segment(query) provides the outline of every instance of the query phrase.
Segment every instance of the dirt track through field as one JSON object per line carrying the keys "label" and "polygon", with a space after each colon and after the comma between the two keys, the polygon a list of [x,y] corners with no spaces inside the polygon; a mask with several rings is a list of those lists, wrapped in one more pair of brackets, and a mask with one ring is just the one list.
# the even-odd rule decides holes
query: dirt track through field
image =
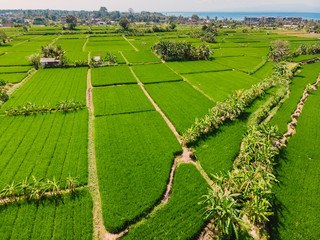
{"label": "dirt track through field", "polygon": [[136,48],[123,34],[122,36],[124,39],[125,40],[132,46],[134,50],[138,52],[140,50]]}

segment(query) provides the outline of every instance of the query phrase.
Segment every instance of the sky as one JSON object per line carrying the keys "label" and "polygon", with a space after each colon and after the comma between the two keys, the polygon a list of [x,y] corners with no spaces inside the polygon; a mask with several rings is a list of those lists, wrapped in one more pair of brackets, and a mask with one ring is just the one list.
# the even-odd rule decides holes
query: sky
{"label": "sky", "polygon": [[126,11],[130,8],[133,8],[136,12],[143,11],[170,12],[168,11],[179,12],[195,12],[199,11],[212,12],[226,11],[247,12],[316,12],[320,12],[320,0],[155,0],[76,0],[0,0],[0,9],[52,9],[75,10],[98,10],[101,6],[105,6],[110,11],[118,10],[121,11]]}

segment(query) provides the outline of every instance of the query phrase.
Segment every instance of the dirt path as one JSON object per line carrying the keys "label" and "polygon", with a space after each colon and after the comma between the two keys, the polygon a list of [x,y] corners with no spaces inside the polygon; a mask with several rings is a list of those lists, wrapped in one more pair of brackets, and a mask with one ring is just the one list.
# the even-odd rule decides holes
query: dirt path
{"label": "dirt path", "polygon": [[136,48],[123,34],[122,36],[134,49],[134,50],[138,52],[140,50]]}
{"label": "dirt path", "polygon": [[87,92],[86,97],[87,105],[89,112],[88,135],[88,162],[89,166],[88,167],[89,171],[88,182],[89,190],[92,196],[93,202],[93,239],[104,239],[107,232],[104,225],[103,221],[101,201],[98,182],[96,163],[95,153],[94,136],[94,114],[93,116],[94,109],[92,99],[91,71],[91,69],[88,69],[87,78]]}
{"label": "dirt path", "polygon": [[89,35],[87,35],[87,38],[83,46],[82,47],[82,52],[85,52],[85,49],[87,44],[89,40]]}
{"label": "dirt path", "polygon": [[25,77],[20,83],[14,84],[13,85],[7,92],[7,93],[9,96],[10,97],[23,85],[26,81],[30,79],[32,75],[33,75],[38,71],[34,69],[32,69],[28,75],[28,76]]}

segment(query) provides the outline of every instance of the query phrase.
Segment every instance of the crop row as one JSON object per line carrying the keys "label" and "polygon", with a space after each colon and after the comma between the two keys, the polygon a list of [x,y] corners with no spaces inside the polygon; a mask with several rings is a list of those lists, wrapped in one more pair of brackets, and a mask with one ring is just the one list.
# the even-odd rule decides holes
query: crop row
{"label": "crop row", "polygon": [[25,105],[29,102],[39,105],[44,105],[49,104],[52,108],[57,102],[66,100],[67,99],[72,99],[75,101],[80,101],[85,102],[86,98],[86,84],[87,68],[68,68],[66,69],[43,69],[39,70],[26,82],[2,108],[2,112],[7,109],[11,107],[15,107]]}
{"label": "crop row", "polygon": [[128,113],[146,111],[151,111],[155,110],[153,106],[141,89],[139,85],[123,85],[121,86],[115,86],[105,87],[93,88],[93,92],[94,114],[97,116],[107,115]]}
{"label": "crop row", "polygon": [[287,129],[287,124],[291,119],[291,115],[295,110],[299,101],[302,96],[303,92],[306,87],[308,83],[312,83],[316,82],[320,72],[320,62],[304,65],[301,70],[301,72],[294,77],[290,86],[290,92],[289,99],[286,100],[273,118],[270,122],[271,125],[277,125],[279,129],[279,132],[284,133]]}
{"label": "crop row", "polygon": [[57,198],[53,198],[39,202],[37,201],[26,201],[10,203],[5,205],[0,205],[0,239],[6,240],[13,239],[29,240],[48,239],[80,239],[87,240],[92,239],[93,232],[92,215],[92,201],[91,196],[87,190],[84,190],[75,194],[70,194]]}
{"label": "crop row", "polygon": [[318,200],[320,194],[319,185],[320,163],[320,152],[319,148],[320,136],[320,126],[319,122],[320,114],[320,93],[318,89],[308,97],[301,114],[298,120],[298,124],[296,128],[296,134],[290,139],[286,148],[281,155],[277,169],[279,184],[275,184],[274,189],[277,204],[275,206],[276,216],[272,222],[271,235],[272,239],[320,239],[319,227],[320,203]]}
{"label": "crop row", "polygon": [[86,110],[74,113],[62,113],[38,114],[30,116],[0,117],[0,130],[1,134],[0,139],[0,185],[2,188],[4,183],[8,183],[14,181],[21,181],[28,177],[33,175],[38,179],[45,177],[52,179],[54,177],[58,180],[69,176],[78,177],[81,185],[87,183],[87,177],[88,173],[87,166],[87,129],[88,114]]}
{"label": "crop row", "polygon": [[164,205],[144,221],[135,228],[133,228],[123,239],[197,239],[199,233],[206,222],[203,217],[204,210],[204,206],[199,204],[201,198],[206,192],[209,186],[195,167],[190,164],[185,164],[179,166],[175,174],[175,178],[173,184],[172,195],[168,203]]}

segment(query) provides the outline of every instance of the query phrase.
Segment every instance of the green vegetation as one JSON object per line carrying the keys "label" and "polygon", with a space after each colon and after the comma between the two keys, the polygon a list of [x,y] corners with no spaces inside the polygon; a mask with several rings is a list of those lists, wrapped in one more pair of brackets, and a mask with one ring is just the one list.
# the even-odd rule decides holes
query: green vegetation
{"label": "green vegetation", "polygon": [[92,217],[92,201],[91,196],[87,190],[83,190],[72,195],[66,195],[59,198],[53,198],[39,202],[35,201],[26,201],[10,203],[4,206],[0,205],[0,239],[35,239],[48,239],[52,238],[59,239],[83,239],[85,240],[92,239],[93,230]]}
{"label": "green vegetation", "polygon": [[195,89],[187,83],[182,81],[182,82],[151,84],[146,85],[145,87],[148,92],[157,104],[162,110],[173,124],[179,133],[183,133],[195,120],[195,118],[201,117],[209,111],[207,110],[215,104],[208,99]]}
{"label": "green vegetation", "polygon": [[296,75],[292,80],[292,82],[290,85],[290,93],[289,97],[283,104],[276,114],[269,123],[272,125],[277,125],[280,133],[286,132],[287,128],[287,123],[291,121],[291,114],[293,114],[297,106],[298,102],[299,102],[308,83],[315,83],[319,75],[320,71],[320,62],[317,63],[305,65],[302,67],[301,72]]}
{"label": "green vegetation", "polygon": [[318,145],[320,133],[320,125],[318,120],[320,116],[320,98],[319,89],[310,95],[307,100],[298,121],[299,122],[296,128],[296,133],[289,141],[287,147],[281,154],[277,168],[277,175],[280,183],[274,185],[275,196],[277,201],[274,210],[276,213],[272,221],[271,230],[271,239],[319,239],[319,224],[320,203],[317,199],[320,193],[318,181],[320,170],[319,166],[320,153]]}
{"label": "green vegetation", "polygon": [[269,216],[272,215],[271,206],[273,199],[273,195],[271,191],[272,185],[277,181],[273,173],[273,167],[276,157],[279,153],[276,143],[279,141],[276,128],[272,127],[260,126],[262,127],[250,127],[243,140],[239,155],[235,161],[233,166],[233,170],[224,173],[214,174],[213,176],[215,180],[209,192],[205,197],[203,203],[206,207],[205,218],[213,220],[213,227],[217,237],[222,238],[239,238],[239,232],[247,233],[251,232],[252,226],[256,226],[255,235],[264,237],[265,234],[262,229],[268,220]]}
{"label": "green vegetation", "polygon": [[251,73],[255,72],[258,68],[262,67],[266,62],[267,58],[265,57],[264,57],[244,56],[242,57],[229,57],[217,58],[213,60],[213,63],[217,64],[218,63],[225,66],[230,68],[239,70],[250,74]]}
{"label": "green vegetation", "polygon": [[204,45],[204,44],[197,47],[195,47],[189,43],[185,41],[178,42],[170,41],[163,41],[161,40],[153,46],[152,47],[152,51],[153,51],[162,59],[168,61],[175,61],[198,60],[209,60],[209,58],[212,53],[212,52],[208,46]]}
{"label": "green vegetation", "polygon": [[138,112],[145,111],[151,111],[155,110],[153,106],[143,92],[139,85],[124,85],[122,86],[116,86],[93,88],[93,100],[95,107],[94,113],[97,116],[128,113]]}
{"label": "green vegetation", "polygon": [[145,84],[148,83],[156,83],[161,82],[178,81],[183,79],[171,70],[164,64],[149,64],[147,65],[137,65],[132,67],[132,68],[134,72],[141,82]]}
{"label": "green vegetation", "polygon": [[105,67],[93,68],[91,72],[92,74],[91,79],[92,77],[92,84],[94,87],[99,86],[103,86],[119,84],[137,83],[136,79],[135,79],[130,70],[128,66],[113,66],[111,67]]}
{"label": "green vegetation", "polygon": [[27,115],[39,113],[47,113],[59,111],[62,111],[66,113],[72,111],[76,111],[82,109],[86,107],[82,102],[76,102],[73,100],[68,100],[64,101],[61,101],[54,106],[55,107],[51,107],[48,105],[41,105],[39,106],[30,102],[23,106],[18,106],[14,108],[8,108],[5,112],[6,115],[14,116],[21,115]]}
{"label": "green vegetation", "polygon": [[128,61],[130,63],[151,63],[160,62],[162,61],[149,50],[147,51],[136,51],[130,50],[132,51],[123,51],[123,53],[125,57]]}
{"label": "green vegetation", "polygon": [[224,66],[215,62],[211,61],[187,61],[185,62],[170,62],[169,61],[168,66],[172,68],[177,72],[181,74],[192,73],[211,72],[228,70],[232,70],[232,68],[230,67]]}
{"label": "green vegetation", "polygon": [[248,121],[254,112],[264,104],[275,92],[277,88],[271,88],[266,94],[259,98],[254,101],[252,105],[245,110],[240,116],[239,119],[227,123],[216,130],[212,136],[210,136],[206,139],[201,140],[196,144],[195,149],[195,154],[196,158],[200,161],[201,165],[205,171],[209,174],[216,174],[222,171],[227,171],[232,169],[234,159],[235,159],[239,152],[241,142],[247,130]]}
{"label": "green vegetation", "polygon": [[112,232],[117,232],[124,229],[128,224],[134,222],[144,215],[158,202],[165,190],[174,156],[174,155],[182,150],[179,143],[158,112],[142,112],[140,113],[113,115],[115,116],[100,117],[95,119],[96,134],[96,150],[97,166],[104,222],[107,229]]}
{"label": "green vegetation", "polygon": [[130,233],[123,238],[125,239],[151,239],[155,238],[162,239],[184,239],[195,238],[205,223],[202,206],[198,204],[200,198],[206,193],[208,186],[207,184],[195,167],[189,164],[179,166],[175,174],[175,177],[173,185],[172,195],[169,201],[166,205],[163,205],[141,223],[128,232]]}
{"label": "green vegetation", "polygon": [[22,106],[30,102],[37,105],[48,105],[53,108],[59,101],[63,101],[67,99],[73,99],[74,101],[78,101],[85,102],[87,68],[67,68],[65,69],[40,69],[14,94],[10,100],[5,103],[1,111],[7,110],[10,108],[14,108],[18,106]]}
{"label": "green vegetation", "polygon": [[88,132],[87,128],[88,122],[88,112],[84,110],[78,112],[65,114],[66,113],[37,114],[30,116],[20,116],[10,117],[4,116],[0,117],[0,132],[3,133],[0,137],[0,173],[0,188],[5,184],[13,181],[18,182],[25,180],[26,176],[35,176],[37,180],[46,177],[53,180],[53,176],[58,180],[68,177],[70,175],[74,177],[79,177],[79,181],[81,185],[87,183],[88,170],[87,167],[87,138]]}
{"label": "green vegetation", "polygon": [[[0,67],[0,74],[17,73],[24,73],[28,72],[31,68],[30,66],[22,66],[18,67]],[[0,78],[1,80],[1,76]]]}
{"label": "green vegetation", "polygon": [[192,84],[202,90],[206,94],[216,101],[224,101],[230,95],[231,95],[234,90],[242,89],[246,89],[250,88],[253,84],[257,83],[259,80],[255,78],[241,72],[237,71],[223,71],[221,72],[217,72],[201,73],[184,75]]}
{"label": "green vegetation", "polygon": [[262,79],[267,78],[271,76],[273,71],[273,68],[275,64],[274,62],[270,62],[268,61],[267,63],[254,73],[251,75],[261,80]]}

